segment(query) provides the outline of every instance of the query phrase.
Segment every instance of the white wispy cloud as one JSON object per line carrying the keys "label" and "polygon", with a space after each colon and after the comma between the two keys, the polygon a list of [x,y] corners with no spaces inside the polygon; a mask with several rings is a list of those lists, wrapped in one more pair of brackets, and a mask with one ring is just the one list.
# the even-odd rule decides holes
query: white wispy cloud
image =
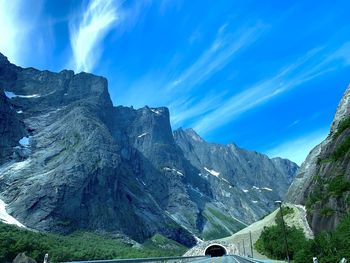
{"label": "white wispy cloud", "polygon": [[294,127],[295,126],[299,124],[300,122],[300,120],[296,120],[293,122],[289,125],[288,124],[288,128]]}
{"label": "white wispy cloud", "polygon": [[[38,34],[35,39],[31,36],[37,25],[37,20],[40,14],[42,2],[39,0],[35,2],[31,1],[11,0],[12,1],[4,0],[0,0],[0,33],[1,37],[0,44],[0,52],[7,56],[11,62],[22,66],[26,60],[26,55],[28,51],[32,52],[32,42],[38,39]],[[31,10],[29,15],[24,15],[29,13],[27,10]]]}
{"label": "white wispy cloud", "polygon": [[275,157],[279,157],[286,158],[293,161],[299,165],[305,160],[308,154],[314,147],[320,143],[327,137],[329,130],[328,126],[327,128],[314,131],[291,140],[283,142],[277,146],[264,152],[271,158]]}
{"label": "white wispy cloud", "polygon": [[181,72],[177,77],[168,84],[166,88],[169,90],[176,89],[181,89],[182,93],[186,89],[192,89],[209,78],[224,67],[230,62],[234,55],[255,41],[261,34],[263,27],[264,26],[259,24],[252,27],[245,27],[234,33],[227,33],[226,30],[227,24],[225,24],[219,28],[216,37],[210,46],[205,50],[203,52],[197,60],[192,64]]}
{"label": "white wispy cloud", "polygon": [[345,44],[337,49],[329,51],[324,48],[313,49],[297,61],[284,68],[274,77],[264,80],[250,88],[238,94],[233,95],[222,102],[218,108],[207,114],[193,124],[194,129],[202,135],[230,122],[241,115],[241,114],[258,106],[283,93],[323,74],[335,69],[334,64],[341,62],[343,67],[350,64],[349,56],[350,48],[350,44]]}
{"label": "white wispy cloud", "polygon": [[236,30],[230,32],[227,28],[230,24],[225,24],[219,27],[212,41],[189,66],[180,69],[177,64],[159,70],[155,70],[150,74],[146,74],[139,80],[133,82],[129,87],[127,93],[123,99],[127,105],[132,105],[139,107],[149,104],[155,106],[168,105],[171,112],[171,121],[174,126],[179,125],[188,120],[202,115],[216,109],[226,92],[206,92],[201,95],[205,98],[198,100],[198,97],[193,97],[193,90],[199,87],[203,83],[218,72],[234,59],[236,55],[258,39],[265,29],[264,25],[258,23],[252,26],[243,26]]}
{"label": "white wispy cloud", "polygon": [[218,72],[234,59],[235,55],[251,44],[256,41],[263,32],[264,27],[261,23],[253,26],[245,26],[232,33],[227,32],[228,22],[219,28],[215,37],[211,44],[199,56],[194,62],[187,67],[181,70],[172,81],[168,82],[165,86],[165,93],[168,98],[177,98],[168,103],[171,113],[171,121],[173,126],[181,125],[184,121],[188,121],[197,117],[202,116],[216,109],[225,96],[227,92],[225,91],[217,93],[209,92],[203,94],[203,98],[199,100],[195,97],[191,96],[190,90],[194,89],[199,86]]}
{"label": "white wispy cloud", "polygon": [[177,100],[169,105],[169,107],[171,114],[171,121],[172,125],[176,127],[185,121],[189,121],[193,118],[203,115],[215,109],[219,105],[223,98],[226,93],[222,92],[221,94],[209,94],[196,103],[193,98],[184,98]]}
{"label": "white wispy cloud", "polygon": [[96,64],[101,54],[102,46],[101,48],[101,43],[104,38],[116,24],[120,18],[119,9],[120,4],[118,1],[108,0],[91,0],[83,14],[82,19],[77,22],[71,22],[70,29],[70,41],[73,54],[73,59],[72,63],[75,70],[78,71],[84,71],[91,72]]}

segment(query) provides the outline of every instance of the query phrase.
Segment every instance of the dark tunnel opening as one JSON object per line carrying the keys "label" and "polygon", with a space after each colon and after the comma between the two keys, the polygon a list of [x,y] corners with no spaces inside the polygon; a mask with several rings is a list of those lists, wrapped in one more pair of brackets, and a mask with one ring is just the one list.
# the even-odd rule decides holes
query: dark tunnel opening
{"label": "dark tunnel opening", "polygon": [[205,255],[208,256],[215,257],[219,257],[223,256],[227,254],[226,250],[223,246],[217,245],[212,245],[208,247],[205,251]]}

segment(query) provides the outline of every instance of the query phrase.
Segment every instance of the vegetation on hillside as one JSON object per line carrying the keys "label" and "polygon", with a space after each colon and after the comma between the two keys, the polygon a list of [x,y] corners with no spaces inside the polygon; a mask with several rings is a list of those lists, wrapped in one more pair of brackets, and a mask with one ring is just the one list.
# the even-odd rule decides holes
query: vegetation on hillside
{"label": "vegetation on hillside", "polygon": [[[271,258],[278,259],[282,259],[286,258],[285,242],[284,239],[283,225],[280,211],[276,214],[275,222],[276,220],[276,225],[265,227],[255,245],[257,251]],[[286,225],[287,240],[288,244],[290,258],[293,258],[296,253],[302,249],[305,244],[306,239],[302,230],[298,229],[294,226],[290,227]],[[290,215],[294,213],[293,208],[287,207],[283,207],[283,215],[285,218]]]}
{"label": "vegetation on hillside", "polygon": [[348,152],[349,152],[350,148],[350,137],[347,137],[335,150],[332,154],[330,158],[332,159],[330,160],[337,161],[343,159]]}
{"label": "vegetation on hillside", "polygon": [[[312,258],[316,256],[320,263],[331,263],[339,262],[344,257],[350,260],[350,216],[348,214],[334,231],[323,232],[316,236],[314,240],[306,239],[302,230],[295,227],[291,227],[287,226],[287,238],[290,258],[293,259],[295,263],[305,263],[312,262]],[[257,251],[271,258],[278,259],[285,259],[286,257],[283,229],[280,220],[276,218],[277,225],[269,227],[265,227],[259,239],[255,244]]]}
{"label": "vegetation on hillside", "polygon": [[345,119],[340,122],[338,126],[337,131],[334,135],[335,138],[339,137],[343,131],[344,131],[349,128],[350,128],[350,117],[349,117]]}
{"label": "vegetation on hillside", "polygon": [[[284,206],[283,206],[282,210],[283,214],[283,217],[287,217],[294,214],[294,209],[292,207]],[[281,214],[281,210],[280,209],[276,215],[275,221],[276,219],[276,221],[281,220],[282,220]]]}
{"label": "vegetation on hillside", "polygon": [[313,191],[309,195],[306,204],[307,210],[312,211],[315,205],[320,203],[324,203],[331,197],[339,198],[344,196],[350,189],[350,182],[345,178],[343,174],[339,174],[334,177],[324,178],[324,179],[319,176],[315,176],[313,185],[314,185]]}
{"label": "vegetation on hillside", "polygon": [[107,237],[92,233],[86,232],[78,232],[65,236],[54,234],[39,233],[21,229],[15,226],[0,223],[0,262],[11,262],[19,252],[26,252],[26,254],[41,263],[45,254],[48,253],[52,262],[70,261],[77,260],[110,259],[119,258],[159,257],[164,256],[179,256],[186,252],[186,247],[172,240],[170,240],[160,235],[156,235],[147,241],[140,247],[133,247],[132,244],[128,244],[119,239],[111,237]]}
{"label": "vegetation on hillside", "polygon": [[203,233],[202,238],[205,240],[213,240],[229,236],[233,233],[237,232],[245,227],[245,225],[240,222],[229,216],[224,214],[218,210],[217,210],[210,207],[204,211],[204,218],[210,222],[213,227],[210,229],[208,229]]}
{"label": "vegetation on hillside", "polygon": [[[318,164],[322,163],[323,161],[324,163],[331,162],[336,162],[343,159],[349,151],[350,149],[350,137],[346,137],[345,139],[342,139],[341,143],[340,143],[329,157],[323,160],[321,159],[318,160]],[[344,131],[350,128],[350,117],[348,117],[340,122],[337,129],[336,133],[333,136],[333,140],[337,139]]]}

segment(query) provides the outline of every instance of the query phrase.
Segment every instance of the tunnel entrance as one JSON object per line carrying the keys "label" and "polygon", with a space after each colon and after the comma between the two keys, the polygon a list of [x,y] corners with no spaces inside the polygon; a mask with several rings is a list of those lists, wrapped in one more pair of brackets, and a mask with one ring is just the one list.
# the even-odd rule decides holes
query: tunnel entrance
{"label": "tunnel entrance", "polygon": [[216,244],[212,245],[211,245],[206,248],[205,253],[206,256],[216,257],[220,257],[225,255],[227,254],[226,250],[223,246]]}

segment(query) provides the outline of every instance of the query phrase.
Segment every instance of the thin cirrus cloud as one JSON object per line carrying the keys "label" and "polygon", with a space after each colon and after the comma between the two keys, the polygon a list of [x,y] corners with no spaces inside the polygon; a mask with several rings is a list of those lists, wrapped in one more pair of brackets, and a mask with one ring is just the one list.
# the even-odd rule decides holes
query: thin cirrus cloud
{"label": "thin cirrus cloud", "polygon": [[94,68],[101,54],[101,48],[102,41],[105,37],[117,24],[120,19],[119,9],[120,5],[118,1],[108,0],[91,0],[86,8],[80,21],[71,22],[70,27],[70,42],[73,54],[73,60],[71,63],[73,67],[77,72],[82,71],[91,72]]}
{"label": "thin cirrus cloud", "polygon": [[179,92],[190,94],[189,91],[199,86],[218,72],[231,62],[235,56],[245,48],[255,42],[264,31],[264,27],[261,23],[250,27],[242,27],[234,33],[227,33],[226,29],[229,25],[225,24],[218,29],[216,37],[209,47],[203,51],[201,55],[189,66],[179,72],[177,78],[166,85],[167,97],[179,97],[168,105],[172,113],[171,117],[171,121],[174,126],[178,125],[214,110],[226,94],[226,92],[215,94],[208,92],[202,100],[196,101],[192,96],[178,96]]}
{"label": "thin cirrus cloud", "polygon": [[252,27],[245,27],[233,34],[226,33],[227,24],[225,24],[219,28],[217,35],[210,47],[205,50],[195,62],[185,69],[180,72],[177,77],[167,85],[167,90],[179,89],[180,87],[183,92],[184,87],[191,89],[202,83],[228,64],[231,60],[233,56],[253,42],[260,36],[263,31],[264,25],[258,24]]}
{"label": "thin cirrus cloud", "polygon": [[195,130],[202,135],[204,135],[230,122],[245,112],[254,108],[287,91],[328,72],[336,69],[335,64],[339,67],[344,67],[350,65],[350,43],[346,43],[334,50],[330,50],[323,48],[314,49],[309,52],[303,57],[289,66],[282,69],[275,77],[264,80],[250,88],[238,94],[236,94],[221,102],[217,108],[192,124]]}
{"label": "thin cirrus cloud", "polygon": [[[149,104],[154,105],[162,104],[168,105],[171,112],[171,122],[175,126],[205,113],[216,108],[216,106],[222,99],[225,93],[213,94],[209,92],[205,94],[205,98],[198,101],[192,95],[194,90],[217,73],[233,60],[236,55],[258,39],[260,35],[264,33],[265,26],[261,24],[257,24],[253,26],[243,26],[234,32],[228,32],[227,28],[230,24],[223,24],[217,31],[213,40],[190,65],[183,68],[168,66],[168,68],[156,73],[147,74],[142,78],[131,85],[123,102],[127,105],[135,105],[138,107]],[[156,92],[157,96],[153,96]]]}
{"label": "thin cirrus cloud", "polygon": [[177,100],[169,105],[169,108],[171,112],[171,122],[173,126],[177,126],[183,123],[184,121],[188,121],[196,117],[207,113],[215,109],[218,104],[222,101],[226,93],[227,92],[223,92],[219,94],[210,94],[210,93],[200,100],[195,102],[193,98],[185,98]]}

